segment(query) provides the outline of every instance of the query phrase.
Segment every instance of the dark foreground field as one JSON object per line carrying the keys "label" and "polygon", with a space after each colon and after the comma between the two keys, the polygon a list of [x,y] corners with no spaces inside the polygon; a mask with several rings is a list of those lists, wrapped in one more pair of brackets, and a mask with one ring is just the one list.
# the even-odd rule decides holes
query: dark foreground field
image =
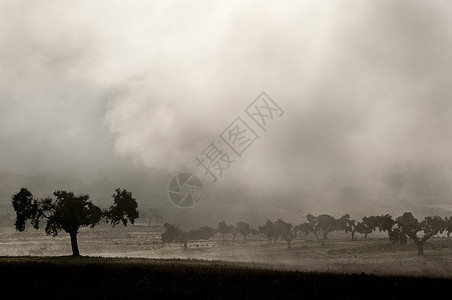
{"label": "dark foreground field", "polygon": [[66,257],[0,257],[0,299],[118,299],[152,299],[159,298],[186,299],[190,298],[223,299],[239,298],[252,299],[309,299],[320,298],[343,299],[418,299],[424,294],[429,299],[433,299],[438,295],[451,295],[452,278],[440,278],[409,276],[381,276],[365,274],[352,274],[288,271],[272,270],[268,266],[255,264],[214,262],[197,260],[163,260],[83,257],[78,258]]}

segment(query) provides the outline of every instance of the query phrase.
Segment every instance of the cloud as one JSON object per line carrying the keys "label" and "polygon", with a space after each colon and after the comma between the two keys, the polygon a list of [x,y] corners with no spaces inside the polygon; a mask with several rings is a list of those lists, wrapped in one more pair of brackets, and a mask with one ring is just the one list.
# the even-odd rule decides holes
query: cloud
{"label": "cloud", "polygon": [[[1,127],[2,150],[0,165],[5,170],[28,173],[56,172],[60,175],[79,174],[101,177],[112,170],[148,168],[166,174],[194,168],[194,157],[222,132],[263,89],[286,111],[227,173],[212,195],[211,203],[218,204],[228,197],[226,191],[232,186],[240,185],[243,196],[262,189],[269,195],[284,194],[281,198],[300,197],[299,202],[277,202],[293,206],[320,203],[350,207],[364,198],[369,202],[402,203],[426,190],[440,190],[438,197],[424,203],[443,202],[451,195],[445,184],[451,179],[450,167],[452,111],[451,88],[448,80],[451,76],[451,5],[446,1],[372,1],[347,5],[333,1],[289,1],[283,6],[276,1],[208,1],[185,2],[143,1],[58,2],[54,1],[37,4],[13,1],[3,1],[0,28],[4,42],[0,49]],[[275,205],[264,195],[265,200],[249,199],[250,205]]]}

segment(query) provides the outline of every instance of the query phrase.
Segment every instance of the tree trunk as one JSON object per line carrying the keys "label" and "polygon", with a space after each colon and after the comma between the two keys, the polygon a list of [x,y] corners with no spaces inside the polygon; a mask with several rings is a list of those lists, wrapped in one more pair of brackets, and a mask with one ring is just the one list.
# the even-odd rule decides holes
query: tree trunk
{"label": "tree trunk", "polygon": [[365,240],[367,240],[367,236],[368,234],[366,232],[365,236]]}
{"label": "tree trunk", "polygon": [[418,246],[418,255],[423,256],[425,256],[423,249],[423,246],[419,246],[418,244],[417,248]]}
{"label": "tree trunk", "polygon": [[291,240],[289,240],[291,239],[287,240],[288,246],[288,250],[291,250],[292,249],[291,244]]}
{"label": "tree trunk", "polygon": [[149,217],[149,221],[148,226],[151,226],[152,222],[152,217]]}
{"label": "tree trunk", "polygon": [[188,249],[187,242],[184,242],[184,246],[183,244],[184,248],[184,250],[187,250]]}
{"label": "tree trunk", "polygon": [[447,236],[450,240],[450,232],[448,230],[447,235]]}
{"label": "tree trunk", "polygon": [[424,243],[423,241],[414,240],[415,239],[413,239],[416,245],[418,250],[418,255],[421,256],[425,256],[423,249]]}
{"label": "tree trunk", "polygon": [[325,232],[323,230],[322,228],[320,232],[319,230],[319,237],[321,233],[322,238],[321,241],[321,245],[324,245],[324,243],[326,236]]}
{"label": "tree trunk", "polygon": [[73,254],[71,255],[76,256],[80,256],[79,249],[78,250],[77,236],[77,232],[73,233],[70,233],[71,241],[71,245]]}
{"label": "tree trunk", "polygon": [[355,232],[351,232],[352,234],[352,241],[354,241],[354,236]]}

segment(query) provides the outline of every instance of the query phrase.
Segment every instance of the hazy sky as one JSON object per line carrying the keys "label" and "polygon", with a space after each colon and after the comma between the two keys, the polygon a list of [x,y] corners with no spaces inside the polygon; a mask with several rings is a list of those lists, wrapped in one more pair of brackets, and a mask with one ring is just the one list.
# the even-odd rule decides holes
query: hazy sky
{"label": "hazy sky", "polygon": [[255,211],[256,207],[275,212],[275,206],[285,211],[360,210],[381,205],[399,206],[452,204],[452,98],[452,4],[448,1],[350,1],[89,1],[34,1],[0,0],[0,172],[89,181],[133,174],[153,173],[152,178],[138,180],[163,197],[160,202],[169,203],[164,197],[170,177],[181,171],[190,171],[197,155],[229,125],[260,92],[266,91],[285,112],[214,185],[207,181],[205,198],[192,210],[205,211],[220,209],[231,214]]}

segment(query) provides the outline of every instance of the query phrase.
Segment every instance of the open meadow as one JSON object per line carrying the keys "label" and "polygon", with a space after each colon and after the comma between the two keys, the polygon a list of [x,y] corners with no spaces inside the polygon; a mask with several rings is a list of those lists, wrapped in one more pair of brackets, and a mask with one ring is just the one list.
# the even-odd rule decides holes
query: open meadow
{"label": "open meadow", "polygon": [[[214,261],[239,262],[271,269],[309,271],[325,271],[345,273],[362,273],[382,275],[403,275],[443,277],[452,278],[452,249],[450,239],[444,237],[432,238],[425,244],[425,257],[418,257],[415,245],[410,241],[405,245],[392,245],[384,234],[371,234],[366,241],[360,237],[354,241],[350,241],[350,235],[343,233],[332,233],[322,246],[312,235],[299,235],[292,243],[292,249],[288,250],[286,241],[268,242],[262,234],[249,235],[245,241],[240,235],[233,243],[232,236],[227,235],[224,242],[220,233],[208,240],[190,241],[186,250],[178,243],[163,244],[160,235],[164,230],[161,225],[148,226],[143,223],[132,226],[122,227],[99,226],[94,229],[81,229],[78,240],[81,256],[168,259],[190,259]],[[0,256],[66,256],[72,254],[69,235],[62,233],[56,237],[48,236],[41,230],[37,231],[31,228],[24,232],[18,232],[10,227],[2,227],[0,233]]]}

